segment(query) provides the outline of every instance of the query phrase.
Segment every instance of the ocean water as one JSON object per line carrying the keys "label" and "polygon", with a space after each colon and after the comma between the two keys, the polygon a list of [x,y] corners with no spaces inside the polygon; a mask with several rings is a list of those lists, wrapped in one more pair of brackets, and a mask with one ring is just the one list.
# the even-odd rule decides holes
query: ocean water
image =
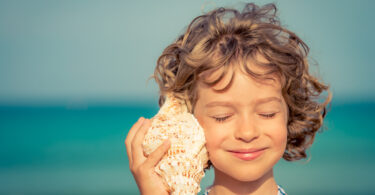
{"label": "ocean water", "polygon": [[[0,194],[39,194],[139,194],[136,184],[128,168],[128,161],[124,141],[128,131],[132,125],[140,116],[151,117],[157,112],[158,108],[156,104],[132,104],[127,105],[97,106],[89,106],[85,108],[72,108],[61,106],[0,106]],[[373,176],[375,172],[375,137],[374,118],[375,103],[345,103],[333,105],[325,121],[325,128],[322,133],[317,134],[314,144],[308,151],[310,161],[303,160],[295,162],[279,161],[274,170],[277,183],[283,187],[288,194],[375,194],[375,190]],[[212,171],[208,171],[201,184],[202,189],[211,184],[214,176]]]}

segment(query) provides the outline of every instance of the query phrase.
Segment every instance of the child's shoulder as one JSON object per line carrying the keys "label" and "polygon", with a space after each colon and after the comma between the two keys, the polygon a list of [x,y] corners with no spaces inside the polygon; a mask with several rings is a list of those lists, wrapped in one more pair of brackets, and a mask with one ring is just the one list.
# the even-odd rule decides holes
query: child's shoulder
{"label": "child's shoulder", "polygon": [[278,186],[278,195],[287,195],[284,189],[279,185]]}
{"label": "child's shoulder", "polygon": [[[283,188],[279,185],[277,185],[278,187],[278,194],[276,195],[287,195],[287,194]],[[213,185],[209,186],[205,189],[204,195],[208,195],[208,193],[210,190],[212,186]]]}

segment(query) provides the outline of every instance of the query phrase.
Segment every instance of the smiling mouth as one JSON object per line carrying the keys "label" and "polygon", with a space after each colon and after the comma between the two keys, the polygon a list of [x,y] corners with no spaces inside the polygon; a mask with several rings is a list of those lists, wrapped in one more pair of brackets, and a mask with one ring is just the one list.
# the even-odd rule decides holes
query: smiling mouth
{"label": "smiling mouth", "polygon": [[250,152],[242,150],[240,151],[229,151],[233,156],[242,160],[247,161],[253,160],[257,158],[263,154],[265,150],[266,149],[261,149],[257,150]]}
{"label": "smiling mouth", "polygon": [[251,153],[266,149],[265,147],[263,148],[244,148],[232,150],[228,150],[231,152],[240,153]]}

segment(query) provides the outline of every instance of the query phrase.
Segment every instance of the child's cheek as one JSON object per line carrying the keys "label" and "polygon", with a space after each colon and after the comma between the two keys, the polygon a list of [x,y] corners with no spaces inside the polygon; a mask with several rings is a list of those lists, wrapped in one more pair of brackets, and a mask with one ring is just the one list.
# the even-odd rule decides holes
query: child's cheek
{"label": "child's cheek", "polygon": [[209,153],[214,151],[215,150],[220,149],[221,144],[223,143],[227,136],[228,132],[223,129],[226,129],[222,126],[224,125],[218,125],[214,123],[216,122],[206,121],[199,122],[203,128],[205,133],[206,143],[206,147]]}
{"label": "child's cheek", "polygon": [[279,150],[280,153],[283,153],[285,151],[287,140],[287,127],[283,120],[281,120],[278,122],[265,124],[264,126],[265,134],[272,140],[272,144],[275,149]]}

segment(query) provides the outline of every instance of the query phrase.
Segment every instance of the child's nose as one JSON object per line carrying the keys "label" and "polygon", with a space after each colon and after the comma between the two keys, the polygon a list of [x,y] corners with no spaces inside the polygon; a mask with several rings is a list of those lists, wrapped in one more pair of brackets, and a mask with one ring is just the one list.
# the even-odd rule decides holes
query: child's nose
{"label": "child's nose", "polygon": [[238,121],[238,125],[235,132],[235,138],[245,142],[250,142],[255,139],[259,137],[260,133],[260,131],[259,127],[257,127],[253,120],[250,119],[250,117],[241,117],[240,121]]}

